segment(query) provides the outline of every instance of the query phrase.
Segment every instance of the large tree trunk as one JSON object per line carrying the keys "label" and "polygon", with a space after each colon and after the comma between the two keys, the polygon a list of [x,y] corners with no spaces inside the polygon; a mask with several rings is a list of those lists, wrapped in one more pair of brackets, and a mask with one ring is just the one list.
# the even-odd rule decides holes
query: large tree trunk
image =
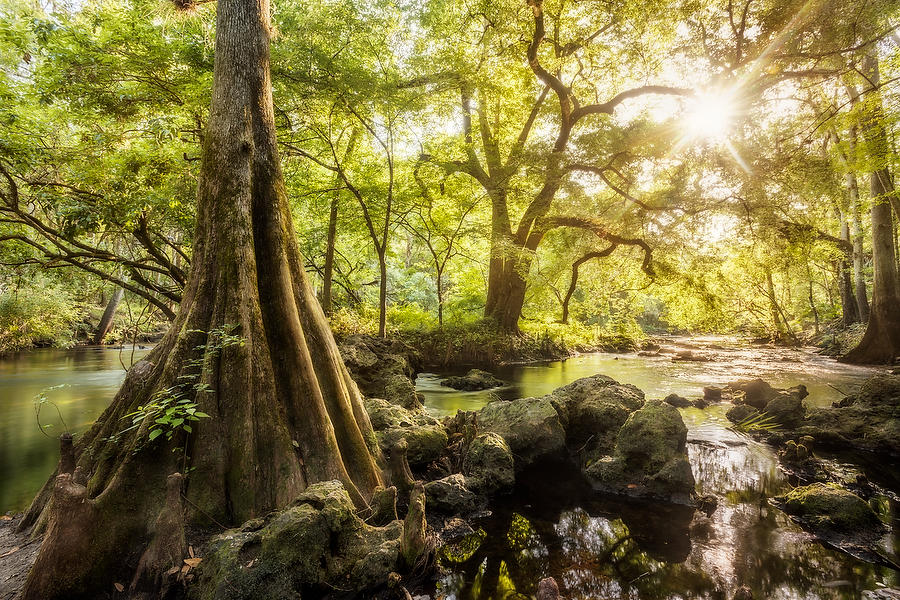
{"label": "large tree trunk", "polygon": [[867,364],[890,363],[900,354],[900,294],[898,294],[898,276],[893,245],[893,232],[892,209],[885,196],[896,192],[887,189],[888,180],[886,170],[881,173],[873,173],[871,177],[873,204],[871,211],[872,225],[874,278],[871,309],[865,334],[859,345],[841,359],[846,362]]}
{"label": "large tree trunk", "polygon": [[[183,493],[188,502],[187,525],[209,526],[211,518],[231,526],[286,504],[313,481],[342,480],[356,503],[363,506],[381,480],[376,461],[378,450],[362,400],[341,359],[324,315],[307,281],[295,237],[276,145],[269,65],[269,6],[267,0],[218,0],[213,94],[198,189],[197,228],[190,279],[175,323],[149,356],[131,369],[110,407],[76,444],[77,469],[74,475],[61,475],[38,496],[26,516],[26,523],[46,523],[48,532],[26,583],[24,599],[94,597],[117,581],[126,581],[152,536],[153,527],[165,505],[167,476],[178,469],[186,473]],[[129,432],[122,431],[131,420],[122,418],[153,401],[172,396],[192,398],[209,417],[196,423],[193,432],[149,439],[150,418]],[[243,342],[222,344],[221,330],[232,330]],[[77,516],[54,510],[54,506],[70,506],[74,497],[79,508]]]}
{"label": "large tree trunk", "polygon": [[112,326],[113,321],[117,308],[123,297],[125,288],[117,287],[114,292],[106,307],[95,332],[92,342],[95,345],[100,345]]}
{"label": "large tree trunk", "polygon": [[516,258],[511,257],[507,254],[498,273],[490,280],[489,295],[493,300],[489,307],[490,311],[486,306],[485,316],[493,321],[496,326],[502,331],[510,333],[519,333],[518,323],[523,310],[527,285],[526,277],[531,263],[530,259]]}
{"label": "large tree trunk", "polygon": [[[874,281],[869,319],[865,334],[860,344],[846,355],[842,360],[854,363],[891,363],[900,353],[900,282],[896,260],[892,209],[900,217],[900,200],[896,193],[889,169],[885,163],[890,148],[884,123],[880,102],[877,97],[863,123],[863,135],[867,142],[869,158],[876,166],[870,174],[870,184],[872,203],[871,215],[872,223]],[[879,79],[877,60],[868,54],[863,60],[863,68],[872,87],[868,93],[877,95]]]}

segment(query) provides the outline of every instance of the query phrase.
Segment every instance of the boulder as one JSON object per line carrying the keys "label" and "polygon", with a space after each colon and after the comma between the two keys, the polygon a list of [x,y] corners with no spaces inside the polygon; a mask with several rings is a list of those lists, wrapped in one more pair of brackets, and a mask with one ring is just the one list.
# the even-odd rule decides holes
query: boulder
{"label": "boulder", "polygon": [[516,459],[515,469],[520,470],[541,459],[562,457],[565,449],[566,434],[556,409],[549,396],[540,398],[526,398],[509,401],[495,401],[488,404],[480,411],[478,422],[481,430],[498,434],[505,440]]}
{"label": "boulder", "polygon": [[812,436],[817,444],[844,448],[851,447],[871,452],[895,457],[900,456],[900,375],[880,374],[872,377],[863,384],[857,394],[841,401],[837,407],[811,409],[793,430],[796,434]]}
{"label": "boulder", "polygon": [[865,500],[836,484],[815,483],[810,485],[796,488],[784,495],[776,498],[786,512],[796,517],[815,531],[852,535],[856,536],[863,532],[882,532],[884,526]]}
{"label": "boulder", "polygon": [[599,488],[620,494],[653,497],[685,504],[689,504],[695,483],[685,450],[687,430],[677,409],[662,401],[648,401],[641,408],[630,415],[617,434],[613,453],[588,464],[586,472]]}
{"label": "boulder", "polygon": [[718,387],[712,386],[708,386],[703,388],[703,399],[708,403],[714,403],[722,401],[722,389]]}
{"label": "boulder", "polygon": [[464,475],[457,473],[425,484],[425,492],[428,509],[455,515],[464,515],[483,510],[486,506],[486,498],[477,494],[471,489],[472,483]]}
{"label": "boulder", "polygon": [[673,393],[667,396],[663,401],[677,408],[684,408],[688,407],[692,405],[691,401],[683,397]]}
{"label": "boulder", "polygon": [[248,522],[238,529],[229,530],[213,538],[209,543],[202,562],[199,566],[197,583],[191,586],[191,596],[198,599],[221,600],[284,598],[300,597],[301,591],[318,590],[320,594],[337,587],[359,593],[381,586],[398,564],[403,523],[395,520],[385,527],[374,527],[366,524],[356,515],[354,506],[343,486],[337,480],[312,485],[288,508]]}
{"label": "boulder", "polygon": [[515,480],[515,466],[512,452],[503,437],[496,433],[488,432],[477,436],[470,444],[463,462],[462,471],[475,491],[487,494],[513,487]]}
{"label": "boulder", "polygon": [[386,452],[401,439],[407,440],[407,459],[412,467],[426,465],[441,456],[448,444],[447,432],[439,421],[420,410],[409,410],[380,398],[371,398],[366,400],[365,405],[381,449]]}
{"label": "boulder", "polygon": [[777,391],[765,381],[761,379],[756,379],[752,380],[745,380],[729,383],[726,388],[731,394],[736,405],[741,402],[762,411],[765,407],[767,403],[777,395]]}
{"label": "boulder", "polygon": [[[505,441],[511,453],[516,473],[542,460],[572,458],[597,488],[613,493],[647,497],[688,505],[694,486],[694,480],[685,450],[687,430],[678,409],[662,401],[645,402],[643,392],[634,386],[621,384],[603,374],[576,380],[544,397],[492,402],[480,411],[478,421],[481,432],[493,432]],[[478,488],[477,472],[472,470],[469,485]],[[500,448],[491,448],[507,464],[505,455]]]}
{"label": "boulder", "polygon": [[759,411],[755,408],[749,405],[743,404],[730,407],[726,412],[726,418],[733,423],[740,423],[751,417],[758,415]]}
{"label": "boulder", "polygon": [[463,391],[477,391],[503,386],[504,382],[498,379],[492,373],[479,369],[471,369],[465,376],[452,376],[444,379],[440,385]]}
{"label": "boulder", "polygon": [[353,379],[365,396],[382,398],[408,409],[416,409],[421,407],[421,399],[415,390],[414,379],[422,364],[421,358],[413,348],[397,340],[384,339],[360,334],[341,339],[338,344],[339,351]]}
{"label": "boulder", "polygon": [[554,391],[550,396],[565,429],[566,443],[569,448],[583,455],[591,456],[611,452],[615,441],[615,436],[630,414],[644,405],[644,393],[634,386],[620,384],[610,377],[599,375],[595,375],[577,380]]}
{"label": "boulder", "polygon": [[800,394],[787,391],[780,391],[764,406],[764,411],[768,417],[771,417],[775,422],[784,427],[794,427],[802,421],[805,413],[805,408]]}

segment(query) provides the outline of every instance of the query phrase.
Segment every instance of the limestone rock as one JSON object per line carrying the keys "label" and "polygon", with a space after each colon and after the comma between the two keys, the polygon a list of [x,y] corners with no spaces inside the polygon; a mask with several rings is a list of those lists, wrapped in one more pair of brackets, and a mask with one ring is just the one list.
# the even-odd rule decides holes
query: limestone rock
{"label": "limestone rock", "polygon": [[364,402],[380,446],[385,453],[400,439],[406,440],[408,447],[407,458],[411,466],[425,465],[436,459],[442,454],[448,443],[447,432],[439,422],[422,411],[411,411],[382,399],[371,398]]}
{"label": "limestone rock", "polygon": [[565,449],[566,434],[556,409],[548,396],[540,398],[526,398],[509,401],[495,401],[490,403],[481,410],[479,417],[479,424],[482,431],[494,432],[502,436],[516,457],[516,469],[519,470],[540,459],[563,456]]}
{"label": "limestone rock", "polygon": [[511,488],[515,481],[515,465],[512,453],[506,441],[498,433],[488,432],[479,435],[471,442],[464,460],[462,470],[467,477],[473,489],[481,493],[492,493],[499,490]]}
{"label": "limestone rock", "polygon": [[298,598],[301,590],[327,590],[336,587],[361,592],[383,584],[398,564],[403,523],[397,520],[382,528],[366,525],[356,514],[352,502],[341,484],[334,481],[311,485],[289,508],[248,522],[238,529],[229,530],[213,538],[199,567],[197,583],[190,588],[193,598],[222,600],[284,598]]}
{"label": "limestone rock", "polygon": [[463,391],[475,391],[489,389],[502,386],[504,382],[496,378],[492,373],[478,369],[471,369],[465,376],[452,376],[444,379],[440,385]]}
{"label": "limestone rock", "polygon": [[602,458],[588,465],[587,473],[601,489],[629,495],[656,497],[687,504],[694,489],[694,479],[685,451],[687,429],[677,409],[661,401],[648,401],[643,407],[632,414],[618,432],[613,454]]}
{"label": "limestone rock", "polygon": [[487,500],[482,496],[477,495],[470,487],[470,483],[464,475],[457,473],[425,484],[425,493],[429,509],[433,509],[451,514],[459,514],[463,515],[472,513],[484,508]]}

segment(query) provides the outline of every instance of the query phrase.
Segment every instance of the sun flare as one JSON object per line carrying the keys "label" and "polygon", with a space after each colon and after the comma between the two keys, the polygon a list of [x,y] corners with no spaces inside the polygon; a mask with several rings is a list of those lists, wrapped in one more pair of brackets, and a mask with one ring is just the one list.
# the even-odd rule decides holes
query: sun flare
{"label": "sun flare", "polygon": [[733,123],[734,115],[734,104],[732,100],[727,94],[719,93],[708,93],[698,96],[689,106],[685,121],[685,132],[691,139],[704,139],[708,140],[721,139],[727,136]]}

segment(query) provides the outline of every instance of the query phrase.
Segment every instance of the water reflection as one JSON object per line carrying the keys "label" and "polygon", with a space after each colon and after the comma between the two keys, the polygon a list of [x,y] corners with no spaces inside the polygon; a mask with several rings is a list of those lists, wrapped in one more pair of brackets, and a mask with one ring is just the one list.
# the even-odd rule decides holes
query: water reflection
{"label": "water reflection", "polygon": [[731,598],[737,586],[748,585],[756,598],[789,599],[831,599],[860,598],[862,590],[873,589],[879,584],[898,585],[898,572],[865,563],[820,545],[764,500],[787,486],[766,450],[752,443],[742,446],[691,444],[689,450],[701,492],[717,494],[720,505],[709,520],[681,508],[613,499],[596,494],[575,473],[559,468],[524,474],[515,495],[491,517],[480,523],[480,532],[447,551],[442,562],[451,572],[438,584],[437,597],[458,600],[481,600],[532,597],[541,578],[553,575],[566,598],[652,600],[693,598],[715,600]]}
{"label": "water reflection", "polygon": [[[730,599],[739,585],[748,585],[759,599],[856,599],[879,584],[900,585],[897,571],[866,563],[820,545],[767,501],[789,487],[771,448],[728,430],[724,404],[703,410],[689,408],[681,411],[688,429],[688,452],[700,495],[715,495],[719,506],[709,519],[675,508],[612,499],[595,494],[576,472],[555,469],[523,475],[513,498],[482,523],[480,533],[451,550],[443,560],[449,574],[438,584],[437,597],[458,600],[533,598],[538,580],[553,575],[569,599]],[[497,370],[509,386],[488,392],[458,392],[439,386],[440,376],[425,373],[416,381],[430,411],[437,415],[481,408],[491,397],[510,398],[542,395],[578,378],[600,373],[639,387],[651,398],[676,393],[690,398],[699,396],[704,385],[720,385],[739,378],[762,377],[779,388],[803,383],[810,389],[809,405],[826,405],[860,385],[873,370],[847,366],[802,350],[724,345],[714,350],[718,360],[711,363],[674,362],[668,357],[597,354],[539,366],[518,366]],[[897,502],[879,497],[876,503],[897,536]],[[879,542],[884,552],[893,553],[891,537]],[[888,477],[887,487],[896,490],[895,477]],[[879,474],[872,473],[869,480],[879,481]]]}
{"label": "water reflection", "polygon": [[[47,392],[48,400],[54,402],[70,431],[77,433],[85,430],[110,403],[124,376],[124,370],[120,361],[131,365],[132,353],[130,348],[121,352],[111,349],[90,348],[71,350],[39,350],[6,357],[0,360],[0,484],[0,513],[24,508],[55,467],[58,457],[58,444],[56,437],[65,430],[53,406],[46,405],[40,412],[47,436],[41,433],[35,417],[35,397],[47,388],[62,386]],[[134,361],[142,358],[149,350],[136,349],[133,354]]]}
{"label": "water reflection", "polygon": [[495,397],[506,399],[543,395],[579,378],[601,373],[612,377],[621,382],[635,385],[644,391],[648,398],[662,398],[673,392],[689,398],[701,396],[703,386],[725,384],[736,379],[761,377],[776,387],[788,387],[801,383],[806,384],[811,394],[806,401],[808,405],[829,406],[831,402],[856,389],[874,370],[870,368],[842,364],[804,349],[794,349],[763,346],[748,347],[733,340],[711,338],[701,342],[701,352],[715,356],[714,362],[673,362],[670,354],[653,355],[595,353],[539,365],[513,365],[494,369],[495,374],[509,384],[503,388],[474,392],[462,392],[440,386],[440,380],[448,374],[422,373],[417,380],[417,389],[426,395],[426,409],[436,416],[453,414],[458,410],[476,410]]}

